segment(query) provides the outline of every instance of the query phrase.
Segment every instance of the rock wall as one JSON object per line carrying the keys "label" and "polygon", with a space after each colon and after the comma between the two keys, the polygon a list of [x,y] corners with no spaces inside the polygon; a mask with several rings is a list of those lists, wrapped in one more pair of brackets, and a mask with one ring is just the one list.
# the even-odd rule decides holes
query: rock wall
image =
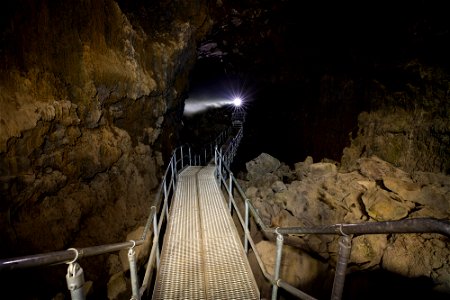
{"label": "rock wall", "polygon": [[449,82],[450,77],[443,67],[427,65],[415,59],[406,63],[392,68],[389,81],[385,79],[381,82],[374,80],[367,85],[367,95],[368,109],[359,114],[358,121],[358,131],[351,141],[351,145],[343,150],[342,164],[345,167],[351,167],[359,157],[368,157],[375,155],[408,172],[420,171],[450,173],[450,114]]}
{"label": "rock wall", "polygon": [[[271,227],[324,226],[343,223],[355,223],[400,220],[407,218],[433,217],[446,220],[450,219],[450,177],[439,173],[423,172],[408,173],[375,156],[358,159],[351,170],[340,169],[335,161],[325,161],[314,163],[312,158],[308,157],[305,161],[296,163],[294,170],[267,153],[263,153],[246,164],[247,172],[240,183],[264,222]],[[420,278],[425,281],[420,284],[391,292],[410,299],[420,299],[426,295],[445,298],[450,294],[450,274],[448,237],[437,234],[378,234],[355,236],[352,240],[352,247],[349,265],[349,274],[360,272],[370,273],[383,271],[385,275],[374,280],[373,289],[378,285],[394,285],[400,281],[394,280],[389,274],[401,277],[405,282]],[[299,254],[305,252],[316,259],[307,259],[312,264],[318,264],[317,259],[322,262],[321,269],[326,262],[332,267],[327,271],[333,274],[338,254],[337,236],[327,235],[285,236],[285,243],[296,247]],[[316,285],[326,286],[323,272],[317,273],[320,268],[314,267],[298,276],[292,283],[300,287]],[[273,251],[261,245],[257,249],[264,252],[269,251],[272,255],[265,253],[261,255],[267,258],[263,263],[273,266]],[[366,299],[368,291],[362,286],[350,285],[352,294],[361,292],[361,299]],[[286,279],[296,272],[293,262],[290,269],[285,271]],[[321,295],[323,291],[319,289],[311,292]],[[378,298],[384,296],[374,291]],[[324,293],[330,295],[330,290]]]}
{"label": "rock wall", "polygon": [[176,144],[189,72],[195,62],[197,41],[209,31],[212,23],[207,10],[206,1],[178,1],[177,5],[167,2],[149,4],[144,1],[87,0],[83,1],[21,0],[7,5],[1,12],[0,35],[0,237],[1,242],[0,257],[15,256],[75,247],[85,247],[124,240],[128,232],[145,222],[166,158]]}

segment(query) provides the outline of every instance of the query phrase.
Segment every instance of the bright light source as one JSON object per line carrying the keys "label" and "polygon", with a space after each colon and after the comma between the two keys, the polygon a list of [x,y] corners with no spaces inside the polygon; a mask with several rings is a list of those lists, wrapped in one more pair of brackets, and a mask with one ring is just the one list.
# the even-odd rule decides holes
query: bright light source
{"label": "bright light source", "polygon": [[236,97],[235,99],[234,97],[233,103],[236,107],[240,107],[242,104],[242,99],[238,97]]}

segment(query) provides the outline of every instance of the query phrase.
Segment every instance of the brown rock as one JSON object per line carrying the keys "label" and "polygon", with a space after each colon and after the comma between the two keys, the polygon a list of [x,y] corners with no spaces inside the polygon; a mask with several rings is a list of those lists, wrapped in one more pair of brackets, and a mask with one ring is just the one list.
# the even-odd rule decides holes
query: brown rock
{"label": "brown rock", "polygon": [[376,188],[365,193],[362,197],[366,210],[370,217],[378,221],[399,220],[404,218],[408,215],[409,209],[406,205],[398,201],[394,200],[396,196],[392,193]]}
{"label": "brown rock", "polygon": [[[322,277],[327,266],[319,261],[311,257],[307,254],[290,246],[284,245],[280,270],[280,278],[281,278],[292,285],[304,289],[309,289],[312,284],[317,280]],[[267,241],[261,241],[256,246],[257,250],[260,255],[265,267],[270,274],[274,274],[276,246],[272,243]]]}
{"label": "brown rock", "polygon": [[[134,249],[136,257],[136,261],[141,263],[148,258],[151,249],[152,239],[150,234],[147,234],[146,238],[143,244],[135,247]],[[123,271],[129,270],[128,249],[119,251],[119,255]],[[127,235],[126,240],[128,241],[132,240],[136,241],[140,240],[144,230],[144,226],[141,226],[135,230]]]}

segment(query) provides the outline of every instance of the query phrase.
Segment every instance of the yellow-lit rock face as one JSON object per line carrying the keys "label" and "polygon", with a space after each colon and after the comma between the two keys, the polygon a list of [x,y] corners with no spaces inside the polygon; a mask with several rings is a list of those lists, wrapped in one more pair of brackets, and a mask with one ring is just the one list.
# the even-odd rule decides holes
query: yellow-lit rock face
{"label": "yellow-lit rock face", "polygon": [[[195,60],[196,42],[209,31],[211,25],[204,1],[185,1],[175,8],[169,3],[157,3],[137,9],[132,4],[110,0],[92,1],[42,1],[24,0],[14,5],[1,26],[2,42],[0,50],[0,232],[2,243],[1,257],[64,249],[72,245],[87,246],[123,241],[128,231],[145,222],[153,192],[158,185],[161,169],[165,165],[163,151],[170,152],[174,141],[170,137],[180,124],[176,113],[181,110],[189,73]],[[153,11],[163,11],[168,14],[161,19]]]}
{"label": "yellow-lit rock face", "polygon": [[[272,227],[305,227],[326,226],[343,223],[365,223],[400,220],[410,218],[430,217],[448,219],[450,215],[448,196],[450,188],[450,177],[440,173],[420,172],[410,174],[377,157],[359,159],[354,165],[359,167],[349,172],[340,169],[336,170],[323,163],[314,164],[310,158],[295,164],[293,169],[281,172],[271,169],[251,169],[254,173],[241,182],[245,186],[246,194],[266,224]],[[449,289],[448,278],[450,267],[447,262],[449,255],[447,237],[437,234],[369,234],[353,236],[349,267],[349,274],[355,271],[368,270],[381,267],[386,270],[409,277],[427,276],[434,281],[436,287],[448,293]],[[332,266],[337,264],[339,245],[337,236],[311,234],[286,236],[285,243],[306,249],[320,256]],[[274,262],[275,243],[263,241],[257,244],[258,251],[265,252],[262,256],[265,265],[270,270]],[[292,269],[302,270],[304,266],[294,267],[294,261],[301,261],[301,258],[289,258],[283,253],[286,260]],[[267,171],[279,182],[269,185],[259,178],[269,178]],[[310,270],[301,271],[305,278],[315,275],[315,269],[312,265]],[[287,272],[282,276],[301,286],[301,282],[295,282],[293,275]],[[249,166],[261,161],[264,157],[258,156]],[[295,173],[294,180],[284,180]]]}
{"label": "yellow-lit rock face", "polygon": [[362,200],[366,207],[367,212],[369,216],[378,221],[399,220],[405,218],[408,214],[409,210],[408,206],[399,199],[393,194],[387,191],[376,188],[374,188],[362,196]]}

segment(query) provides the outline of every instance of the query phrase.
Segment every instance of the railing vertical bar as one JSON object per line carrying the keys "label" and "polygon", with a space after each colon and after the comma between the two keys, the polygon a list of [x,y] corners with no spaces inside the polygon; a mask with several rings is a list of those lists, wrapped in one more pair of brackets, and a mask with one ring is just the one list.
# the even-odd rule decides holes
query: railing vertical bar
{"label": "railing vertical bar", "polygon": [[[85,282],[84,275],[84,271],[76,261],[69,264],[68,269],[66,276],[66,280],[67,286],[70,292],[71,298],[73,300],[85,300],[84,286]],[[78,256],[78,250],[77,252],[77,258]]]}
{"label": "railing vertical bar", "polygon": [[168,200],[167,183],[166,178],[164,178],[163,181],[163,187],[164,201],[166,210],[165,211],[167,221],[169,217],[168,214]]}
{"label": "railing vertical bar", "polygon": [[278,287],[278,282],[280,275],[280,270],[282,254],[283,244],[283,239],[284,239],[282,235],[278,234],[277,236],[276,243],[276,258],[275,262],[274,279],[272,291],[272,300],[276,300],[277,299]]}
{"label": "railing vertical bar", "polygon": [[177,158],[176,151],[175,149],[173,157],[173,162],[175,171],[175,175],[176,174],[178,170],[177,165]]}
{"label": "railing vertical bar", "polygon": [[184,167],[184,157],[183,150],[183,146],[180,147],[181,164],[181,169],[185,168]]}
{"label": "railing vertical bar", "polygon": [[176,188],[177,169],[176,171],[176,158],[174,154],[172,161],[171,160],[172,166],[172,186],[174,192]]}
{"label": "railing vertical bar", "polygon": [[220,148],[219,153],[219,161],[218,176],[219,182],[220,184],[220,179],[222,176],[222,153]]}
{"label": "railing vertical bar", "polygon": [[135,300],[140,300],[139,282],[137,272],[136,257],[136,253],[133,245],[133,247],[129,249],[128,254],[128,259],[130,267],[131,286],[132,288],[132,299]]}
{"label": "railing vertical bar", "polygon": [[191,156],[191,149],[189,146],[188,150],[189,148],[189,165],[191,166],[192,165]]}
{"label": "railing vertical bar", "polygon": [[214,158],[215,166],[219,165],[218,164],[217,153],[217,143],[215,147]]}
{"label": "railing vertical bar", "polygon": [[[248,232],[249,230],[249,203],[248,205],[249,199],[246,199],[244,200],[245,204],[245,225],[244,232]],[[248,239],[247,234],[244,234],[244,247],[245,253],[248,253]]]}
{"label": "railing vertical bar", "polygon": [[151,271],[153,270],[153,266],[155,258],[155,252],[157,251],[158,245],[158,237],[154,234],[153,243],[148,261],[146,266],[146,270],[142,286],[140,290],[140,295],[142,296],[144,291],[146,290],[151,279],[152,275]]}
{"label": "railing vertical bar", "polygon": [[228,185],[229,201],[228,205],[229,207],[229,212],[232,213],[232,207],[233,191],[233,185],[232,187],[233,181],[233,175],[230,171],[229,178],[229,187]]}
{"label": "railing vertical bar", "polygon": [[334,280],[331,298],[333,300],[340,300],[342,296],[344,287],[345,280],[348,261],[350,256],[351,248],[351,236],[347,235],[339,237],[339,257],[337,262]]}
{"label": "railing vertical bar", "polygon": [[159,241],[159,233],[158,229],[157,214],[155,214],[154,217],[153,221],[154,233],[155,237],[157,237],[156,244],[156,264],[158,269],[159,269],[160,259]]}

